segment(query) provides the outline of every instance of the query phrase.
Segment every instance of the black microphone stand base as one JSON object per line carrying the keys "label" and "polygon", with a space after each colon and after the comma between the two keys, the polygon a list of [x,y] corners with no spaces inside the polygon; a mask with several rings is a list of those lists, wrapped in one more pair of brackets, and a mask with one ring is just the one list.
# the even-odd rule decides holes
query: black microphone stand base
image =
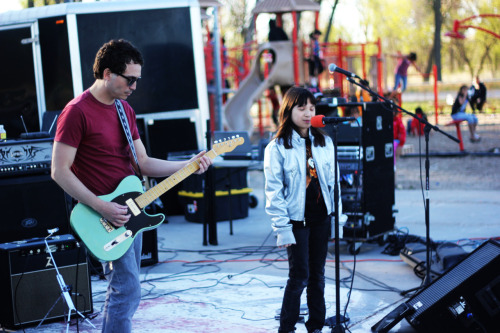
{"label": "black microphone stand base", "polygon": [[[325,326],[327,326],[331,328],[331,332],[334,333],[341,332],[345,332],[345,329],[343,325],[340,325],[336,326],[337,324],[337,319],[336,315],[331,317],[327,318],[325,322]],[[342,324],[346,323],[350,321],[350,318],[340,315],[338,323]]]}

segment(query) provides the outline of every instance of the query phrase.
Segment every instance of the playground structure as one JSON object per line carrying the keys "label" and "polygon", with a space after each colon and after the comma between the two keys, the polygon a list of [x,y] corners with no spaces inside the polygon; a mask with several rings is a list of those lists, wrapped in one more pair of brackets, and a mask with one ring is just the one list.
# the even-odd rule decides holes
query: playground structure
{"label": "playground structure", "polygon": [[[311,56],[307,41],[299,39],[298,31],[303,28],[297,23],[298,11],[313,11],[317,18],[311,30],[318,27],[318,8],[313,6],[306,8],[288,8],[274,8],[267,6],[266,1],[261,1],[253,11],[256,19],[260,13],[274,14],[278,26],[283,26],[284,13],[293,23],[290,35],[291,53],[286,62],[282,62],[284,54],[274,49],[273,43],[264,43],[260,45],[254,40],[237,47],[223,47],[223,65],[222,72],[223,82],[228,83],[224,88],[226,103],[223,110],[224,127],[229,130],[241,130],[251,132],[257,127],[262,138],[264,132],[263,128],[270,125],[270,115],[266,91],[276,85],[285,86],[292,84],[307,85],[309,80],[307,59]],[[384,55],[380,39],[363,43],[352,43],[339,39],[335,42],[320,43],[325,69],[331,63],[359,75],[370,83],[370,87],[381,96],[392,89],[394,64]],[[359,94],[359,88],[349,83],[343,75],[338,73],[329,73],[326,69],[319,77],[319,89],[332,91],[339,97],[348,98]],[[438,98],[439,88],[437,78],[437,68],[434,64],[430,73],[424,74],[409,72],[409,79],[419,84],[430,85],[432,93],[428,97],[433,99],[433,111],[429,110],[429,116],[434,112],[433,122],[439,125],[439,116],[445,106]],[[480,14],[460,20],[454,20],[453,31],[444,34],[449,37],[466,38],[459,32],[468,29],[476,29],[500,39],[498,34],[485,28],[470,24],[470,21],[479,18],[500,18],[499,14]],[[207,43],[205,51],[206,59],[207,81],[210,82],[209,76],[213,74],[212,56],[213,46]],[[213,103],[210,104],[211,115],[215,112]],[[401,104],[405,94],[398,96]],[[256,104],[259,113],[255,115],[255,107],[250,110]],[[280,69],[272,70],[277,64]],[[276,71],[280,71],[282,75],[276,75]]]}
{"label": "playground structure", "polygon": [[[381,42],[379,38],[376,42],[358,43],[350,43],[338,38],[338,42],[326,43],[319,43],[323,52],[325,64],[334,63],[339,67],[354,73],[361,73],[361,77],[375,84],[371,88],[383,96],[383,60]],[[354,88],[345,78],[341,73],[335,73],[331,74],[324,72],[321,77],[321,87],[327,86],[331,89],[337,89],[342,97],[354,95]],[[333,77],[333,85],[328,81]],[[311,56],[306,52],[306,58]],[[368,70],[367,62],[370,65]]]}
{"label": "playground structure", "polygon": [[[284,13],[291,13],[293,23],[292,37],[290,41],[285,42],[278,48],[276,42],[268,42],[260,45],[255,41],[249,42],[240,47],[227,48],[222,44],[221,61],[224,65],[221,69],[222,81],[224,85],[225,98],[231,94],[222,110],[215,110],[214,97],[210,96],[210,110],[213,120],[216,112],[223,112],[223,125],[226,130],[247,131],[250,135],[256,126],[263,137],[263,107],[262,98],[270,94],[265,94],[266,90],[275,86],[308,85],[308,60],[310,52],[307,41],[299,40],[298,35],[297,13],[306,10],[313,10],[316,16],[315,27],[318,28],[318,15],[319,7],[315,7],[315,3],[306,8],[278,8],[266,7],[266,1],[261,1],[253,11],[256,20],[258,14],[263,13],[275,14],[278,27],[282,25]],[[355,86],[349,83],[341,73],[328,73],[328,64],[334,63],[339,67],[354,73],[360,73],[361,77],[369,81],[372,89],[382,96],[388,85],[384,83],[384,70],[385,60],[380,39],[364,43],[352,43],[339,39],[335,42],[320,43],[325,69],[319,76],[318,88],[333,91],[336,96],[348,98],[359,94]],[[213,44],[209,38],[205,45],[205,60],[208,82],[213,82],[214,73],[213,58]],[[439,110],[437,78],[435,67],[432,74],[434,86],[434,103],[436,124]],[[250,109],[254,103],[258,103],[258,115],[256,123],[250,113]],[[212,120],[210,128],[214,129],[215,125]]]}
{"label": "playground structure", "polygon": [[[237,92],[226,104],[224,109],[225,125],[229,128],[251,132],[253,128],[253,121],[248,111],[251,108],[253,101],[260,97],[265,90],[275,85],[292,85],[294,81],[290,70],[292,63],[292,43],[288,41],[281,41],[279,42],[269,42],[261,45],[257,53],[257,55],[250,72],[241,84]],[[259,59],[266,54],[270,54],[272,63],[269,70],[262,71]]]}
{"label": "playground structure", "polygon": [[465,23],[471,20],[478,18],[500,18],[500,14],[480,14],[476,15],[460,20],[454,20],[453,30],[449,32],[445,33],[445,36],[456,38],[465,39],[465,35],[464,35],[459,31],[471,28],[472,29],[476,29],[482,31],[491,35],[500,40],[500,35],[488,29],[478,26],[470,25]]}

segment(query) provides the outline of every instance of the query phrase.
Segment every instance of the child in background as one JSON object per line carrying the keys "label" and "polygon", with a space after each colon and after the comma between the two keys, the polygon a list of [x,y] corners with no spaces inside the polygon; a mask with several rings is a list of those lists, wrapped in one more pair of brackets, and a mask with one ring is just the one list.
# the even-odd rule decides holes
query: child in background
{"label": "child in background", "polygon": [[[425,124],[417,120],[418,119],[411,118],[408,122],[408,127],[407,125],[408,133],[409,133],[414,136],[421,136],[424,134],[424,130]],[[417,107],[415,110],[415,113],[417,117],[423,119],[427,121],[427,117],[425,113],[423,111],[421,107]]]}

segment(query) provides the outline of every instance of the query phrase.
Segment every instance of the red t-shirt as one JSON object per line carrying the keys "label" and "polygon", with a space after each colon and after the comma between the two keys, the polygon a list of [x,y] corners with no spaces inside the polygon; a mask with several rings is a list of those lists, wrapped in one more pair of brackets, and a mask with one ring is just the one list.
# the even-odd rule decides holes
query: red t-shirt
{"label": "red t-shirt", "polygon": [[[419,121],[415,119],[412,119],[411,124],[411,132],[412,134],[421,136],[424,134],[424,130],[425,124],[424,124]],[[421,118],[423,117],[417,114],[417,117]]]}
{"label": "red t-shirt", "polygon": [[[87,90],[70,102],[61,113],[58,119],[55,141],[64,143],[78,149],[71,169],[83,184],[96,195],[103,195],[113,192],[123,178],[134,174],[129,153],[130,148],[116,110],[115,104],[107,105],[100,102]],[[128,103],[121,101],[128,119],[133,140],[139,139],[139,135],[136,124],[135,113]]]}
{"label": "red t-shirt", "polygon": [[403,146],[405,142],[406,138],[406,131],[403,123],[400,116],[395,116],[393,119],[393,128],[394,140],[399,140],[399,146]]}

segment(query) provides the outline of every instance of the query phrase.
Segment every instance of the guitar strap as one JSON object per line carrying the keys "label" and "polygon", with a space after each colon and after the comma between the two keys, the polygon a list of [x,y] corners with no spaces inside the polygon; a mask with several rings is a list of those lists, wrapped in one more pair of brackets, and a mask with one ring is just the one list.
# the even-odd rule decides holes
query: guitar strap
{"label": "guitar strap", "polygon": [[115,105],[123,128],[128,142],[134,158],[136,164],[138,168],[139,176],[139,177],[144,184],[144,180],[139,164],[135,148],[131,134],[129,124],[122,104],[120,100],[119,99],[115,99]]}

